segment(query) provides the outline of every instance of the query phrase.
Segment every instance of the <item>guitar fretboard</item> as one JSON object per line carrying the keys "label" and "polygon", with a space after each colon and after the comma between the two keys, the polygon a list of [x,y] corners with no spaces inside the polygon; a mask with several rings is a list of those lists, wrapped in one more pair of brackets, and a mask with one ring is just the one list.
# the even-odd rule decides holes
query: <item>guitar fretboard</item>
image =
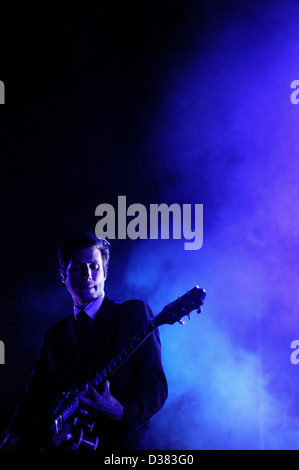
{"label": "guitar fretboard", "polygon": [[97,374],[95,378],[91,383],[97,387],[101,386],[105,381],[109,380],[112,376],[129,358],[141,345],[153,331],[156,328],[154,319],[153,317],[139,333],[132,338],[128,345],[123,348],[114,359],[112,359],[109,363],[101,372]]}

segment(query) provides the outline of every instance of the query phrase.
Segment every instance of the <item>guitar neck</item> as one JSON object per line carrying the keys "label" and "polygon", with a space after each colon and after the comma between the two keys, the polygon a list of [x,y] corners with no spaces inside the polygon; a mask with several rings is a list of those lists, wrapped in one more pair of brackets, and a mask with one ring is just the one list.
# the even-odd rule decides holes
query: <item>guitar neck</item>
{"label": "guitar neck", "polygon": [[184,296],[180,297],[174,302],[167,305],[157,316],[150,319],[143,329],[138,334],[133,337],[127,346],[122,349],[119,353],[101,372],[96,375],[95,379],[90,382],[97,387],[99,387],[112,377],[115,372],[123,365],[157,327],[165,323],[173,324],[174,322],[179,321],[181,317],[203,304],[205,296],[205,291],[197,286],[195,286],[191,291],[187,292]]}
{"label": "guitar neck", "polygon": [[91,383],[97,387],[99,387],[112,377],[117,370],[121,367],[142,344],[150,335],[154,331],[156,327],[155,318],[152,318],[138,334],[134,336],[131,340],[118,354],[115,358],[111,360],[107,366],[99,373],[96,376],[91,382]]}

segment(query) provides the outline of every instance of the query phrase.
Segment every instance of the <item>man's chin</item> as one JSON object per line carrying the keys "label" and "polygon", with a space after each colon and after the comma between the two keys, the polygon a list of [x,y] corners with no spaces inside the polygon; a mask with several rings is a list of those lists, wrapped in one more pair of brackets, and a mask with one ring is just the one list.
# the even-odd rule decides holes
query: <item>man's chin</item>
{"label": "man's chin", "polygon": [[78,295],[78,300],[79,300],[81,304],[86,304],[91,302],[97,299],[99,296],[98,292],[94,291],[95,292],[80,292],[80,295]]}

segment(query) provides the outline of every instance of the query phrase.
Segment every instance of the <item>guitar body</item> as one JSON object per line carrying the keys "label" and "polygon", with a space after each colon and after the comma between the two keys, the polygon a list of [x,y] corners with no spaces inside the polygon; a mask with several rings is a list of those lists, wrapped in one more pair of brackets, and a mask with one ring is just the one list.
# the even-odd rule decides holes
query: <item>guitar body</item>
{"label": "guitar body", "polygon": [[45,450],[53,450],[57,449],[66,450],[95,450],[98,446],[98,437],[93,434],[94,426],[96,421],[95,418],[86,411],[78,409],[78,402],[77,398],[79,393],[84,390],[83,384],[76,384],[64,393],[56,408],[54,408],[51,419],[53,423],[51,427],[51,433],[55,436],[45,445]]}
{"label": "guitar body", "polygon": [[80,430],[79,437],[77,441],[77,446],[75,450],[79,449],[82,450],[96,450],[98,446],[99,440],[97,436],[93,433],[95,422],[95,418],[90,415],[89,413],[85,412],[79,412],[76,417],[74,421],[74,427]]}
{"label": "guitar body", "polygon": [[98,447],[99,441],[98,437],[92,432],[95,424],[95,419],[89,413],[79,411],[76,415],[74,419],[64,425],[60,431],[47,443],[44,450],[96,450]]}

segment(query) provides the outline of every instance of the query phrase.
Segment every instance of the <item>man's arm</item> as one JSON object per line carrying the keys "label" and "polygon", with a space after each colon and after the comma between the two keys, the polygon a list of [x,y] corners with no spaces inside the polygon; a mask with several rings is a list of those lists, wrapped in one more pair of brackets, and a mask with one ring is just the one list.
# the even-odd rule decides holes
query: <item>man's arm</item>
{"label": "man's arm", "polygon": [[[167,398],[168,392],[167,382],[162,365],[161,358],[161,345],[159,332],[157,328],[152,333],[132,356],[131,360],[133,372],[132,376],[133,380],[133,384],[123,396],[119,398],[124,408],[124,416],[123,420],[129,432],[133,432],[140,426],[144,424],[156,413],[161,409]],[[147,303],[137,300],[125,302],[122,307],[122,316],[124,319],[124,323],[130,321],[131,325],[131,335],[135,335],[142,331],[144,327],[154,316],[150,307]]]}
{"label": "man's arm", "polygon": [[39,444],[39,440],[43,432],[45,423],[48,417],[49,410],[53,404],[55,397],[55,392],[56,380],[52,372],[48,357],[47,338],[47,332],[40,345],[36,361],[35,362],[22,400],[16,410],[12,420],[7,430],[5,439],[2,444],[4,450],[9,447],[22,448],[38,448]]}

